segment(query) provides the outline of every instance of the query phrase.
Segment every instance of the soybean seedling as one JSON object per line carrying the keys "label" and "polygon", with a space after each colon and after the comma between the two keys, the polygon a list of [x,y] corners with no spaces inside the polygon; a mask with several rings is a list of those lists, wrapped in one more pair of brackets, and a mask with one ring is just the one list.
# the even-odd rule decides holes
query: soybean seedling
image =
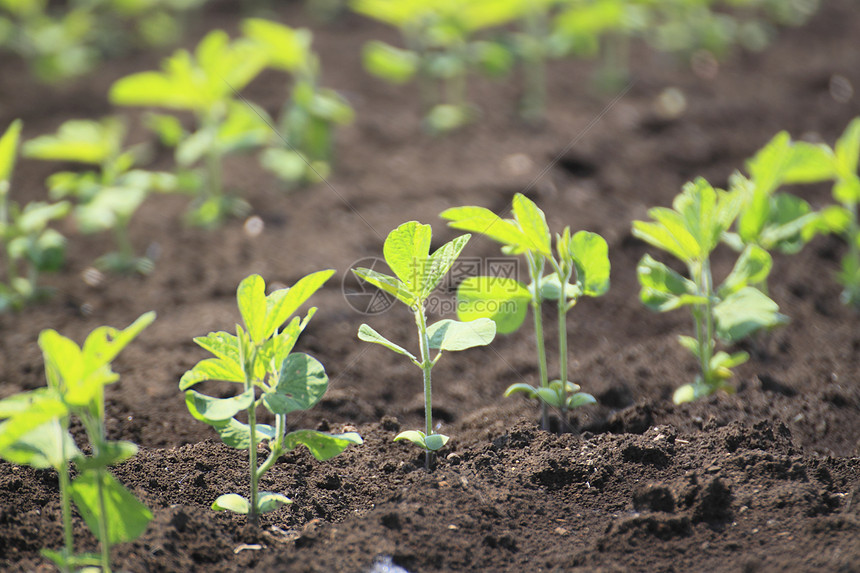
{"label": "soybean seedling", "polygon": [[[358,433],[331,434],[309,430],[299,430],[287,433],[287,415],[293,412],[309,409],[321,399],[328,386],[328,378],[321,363],[307,354],[292,352],[294,345],[316,310],[312,307],[304,318],[295,317],[281,330],[283,325],[307,299],[321,287],[334,271],[326,270],[307,275],[289,289],[279,289],[266,296],[264,280],[258,275],[251,275],[241,282],[237,291],[237,301],[245,327],[236,325],[236,334],[214,332],[193,341],[216,356],[199,362],[182,376],[178,387],[185,392],[186,405],[193,417],[212,426],[227,446],[249,451],[250,498],[233,493],[220,495],[211,506],[216,511],[227,510],[248,516],[249,523],[257,527],[260,514],[272,511],[292,501],[283,494],[258,491],[259,480],[283,454],[304,443],[317,460],[326,460],[339,454],[351,444],[362,444]],[[207,380],[217,380],[241,384],[242,392],[230,398],[214,398],[189,388]],[[257,408],[262,405],[275,417],[275,426],[257,423]],[[257,461],[258,444],[267,440],[270,453],[260,465]],[[240,422],[236,417],[241,412],[247,413],[247,423]]]}
{"label": "soybean seedling", "polygon": [[[64,572],[78,571],[81,567],[96,566],[106,573],[110,572],[110,550],[113,545],[134,540],[144,531],[152,517],[151,512],[108,472],[108,467],[134,457],[138,447],[129,441],[108,441],[105,429],[105,387],[120,379],[111,369],[112,360],[155,319],[155,313],[149,311],[124,330],[100,326],[88,336],[82,347],[53,330],[41,331],[38,341],[44,357],[47,387],[21,393],[0,401],[0,448],[0,457],[14,463],[42,469],[53,468],[58,472],[65,547],[59,551],[43,550],[42,554],[51,560]],[[72,499],[89,528],[100,542],[100,554],[75,555],[71,506]],[[84,427],[92,454],[86,457],[78,448],[68,430],[72,417],[78,419]],[[70,480],[69,462],[76,464],[77,476]]]}
{"label": "soybean seedling", "polygon": [[133,216],[151,191],[170,192],[177,188],[176,178],[172,174],[134,169],[139,149],[135,148],[123,149],[125,126],[119,118],[109,117],[100,121],[86,120],[70,120],[63,123],[55,134],[41,136],[25,142],[23,149],[23,156],[43,160],[72,162],[96,166],[98,170],[56,173],[47,180],[52,198],[74,198],[77,203],[73,213],[78,227],[83,233],[113,232],[117,250],[97,258],[95,265],[101,269],[119,273],[149,273],[153,267],[153,261],[144,256],[137,256],[129,236],[129,225]]}
{"label": "soybean seedling", "polygon": [[827,207],[821,211],[819,230],[838,234],[843,237],[849,247],[841,263],[841,270],[837,275],[837,280],[843,288],[841,299],[844,304],[860,309],[860,221],[858,221],[858,204],[860,204],[860,176],[858,176],[858,163],[860,163],[860,118],[854,118],[831,150],[830,146],[796,142],[795,146],[811,158],[807,164],[812,170],[821,171],[817,176],[831,178],[834,182],[832,197],[840,204]]}
{"label": "soybean seedling", "polygon": [[109,95],[111,102],[118,105],[159,107],[193,112],[196,120],[196,131],[187,134],[177,117],[164,115],[156,116],[153,123],[165,143],[176,146],[175,159],[181,169],[190,170],[201,162],[205,164],[201,177],[188,177],[194,198],[188,219],[191,224],[212,228],[218,226],[227,216],[243,214],[250,208],[242,198],[225,195],[223,187],[223,160],[226,155],[260,147],[270,136],[264,112],[237,99],[239,92],[261,72],[266,62],[266,57],[256,45],[246,40],[231,41],[225,31],[215,30],[206,35],[199,43],[193,55],[185,50],[179,50],[163,62],[162,71],[151,71],[133,74],[114,82]]}
{"label": "soybean seedling", "polygon": [[[432,420],[432,369],[442,356],[443,351],[459,351],[491,343],[496,333],[495,323],[485,317],[466,322],[444,319],[428,326],[425,307],[428,298],[454,264],[471,236],[465,235],[456,238],[429,254],[432,232],[431,226],[412,221],[401,225],[389,233],[383,245],[384,259],[396,276],[391,276],[364,268],[352,269],[357,277],[393,296],[412,310],[419,337],[419,356],[387,339],[366,324],[361,325],[358,332],[359,339],[381,345],[408,358],[422,370],[424,386],[425,429],[404,431],[395,437],[395,441],[406,440],[425,450],[425,466],[428,470],[432,467],[434,454],[448,442],[449,436],[435,433]],[[435,357],[431,357],[431,350],[439,350]]]}
{"label": "soybean seedling", "polygon": [[[829,162],[820,163],[817,159],[818,150],[812,146],[793,144],[787,132],[780,132],[747,163],[748,178],[737,171],[730,179],[730,190],[738,192],[743,204],[735,224],[735,231],[724,232],[723,241],[740,253],[747,245],[756,245],[769,252],[776,251],[786,254],[796,254],[811,239],[819,225],[820,214],[813,211],[808,202],[790,193],[777,191],[783,184],[812,183],[827,180],[831,171],[826,168]],[[755,286],[767,295],[768,289],[766,280]]]}
{"label": "soybean seedling", "polygon": [[[531,305],[534,322],[540,381],[537,387],[524,383],[513,384],[505,391],[505,397],[520,392],[541,402],[543,429],[549,429],[548,407],[556,407],[561,415],[560,432],[567,429],[567,410],[596,402],[592,395],[579,391],[581,387],[569,380],[566,316],[582,296],[597,297],[607,293],[609,286],[610,264],[607,245],[604,239],[595,233],[580,231],[572,235],[568,226],[556,238],[556,248],[553,254],[552,237],[543,212],[528,198],[518,192],[513,199],[513,219],[503,219],[491,211],[481,207],[459,207],[446,210],[441,215],[454,228],[480,233],[504,245],[503,251],[509,254],[523,254],[527,260],[530,279],[528,286],[512,278],[492,277],[473,277],[462,282],[458,288],[458,315],[462,320],[484,316],[493,319],[501,333],[514,332],[523,324],[527,310]],[[560,378],[549,382],[541,310],[543,300],[557,301]],[[553,272],[544,275],[548,263]]]}
{"label": "soybean seedling", "polygon": [[772,265],[771,256],[758,245],[748,245],[739,256],[732,270],[720,285],[715,289],[711,271],[710,256],[719,243],[722,235],[732,226],[743,204],[740,192],[716,190],[703,178],[685,185],[682,193],[673,200],[673,208],[651,208],[648,213],[653,221],[633,221],[633,235],[674,256],[687,266],[687,278],[646,254],[636,269],[641,288],[640,300],[654,311],[665,312],[686,306],[691,309],[695,324],[695,337],[679,336],[679,343],[694,355],[699,362],[700,372],[693,383],[683,385],[673,394],[675,403],[688,402],[721,390],[733,394],[734,388],[728,381],[732,375],[731,369],[747,361],[750,356],[745,352],[728,353],[716,350],[716,338],[731,344],[737,342],[757,331],[784,323],[787,319],[778,312],[778,305],[753,285],[765,282]]}
{"label": "soybean seedling", "polygon": [[403,84],[416,77],[421,96],[426,126],[429,131],[437,133],[449,131],[461,127],[473,119],[476,110],[467,102],[467,80],[470,70],[478,68],[492,75],[504,75],[510,68],[514,60],[509,51],[498,43],[477,40],[472,37],[482,30],[506,24],[516,17],[521,7],[521,0],[352,0],[350,6],[356,12],[399,29],[407,49],[401,49],[376,40],[366,44],[363,52],[364,66],[372,74],[392,83]]}
{"label": "soybean seedling", "polygon": [[16,119],[0,139],[0,238],[6,257],[6,284],[0,283],[0,312],[10,309],[18,310],[29,302],[37,300],[48,292],[38,284],[41,273],[59,269],[64,262],[65,240],[61,234],[47,226],[51,221],[65,217],[69,211],[70,205],[65,202],[50,204],[39,202],[31,202],[22,207],[10,200],[10,185],[22,123]]}
{"label": "soybean seedling", "polygon": [[262,166],[290,186],[319,181],[330,173],[334,152],[334,135],[337,126],[347,125],[353,121],[354,113],[348,102],[336,91],[320,87],[320,65],[318,57],[311,49],[312,35],[308,29],[294,29],[268,20],[252,18],[242,21],[242,33],[267,55],[267,67],[288,73],[292,76],[291,91],[280,113],[278,134],[274,132],[260,158]]}

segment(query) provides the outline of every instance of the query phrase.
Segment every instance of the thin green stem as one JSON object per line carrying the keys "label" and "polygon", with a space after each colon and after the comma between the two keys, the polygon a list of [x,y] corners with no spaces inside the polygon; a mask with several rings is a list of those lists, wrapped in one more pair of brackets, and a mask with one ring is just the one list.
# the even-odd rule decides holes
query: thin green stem
{"label": "thin green stem", "polygon": [[697,342],[699,353],[700,366],[702,374],[702,383],[710,387],[712,376],[710,370],[710,364],[714,346],[713,300],[713,292],[712,279],[709,260],[705,260],[697,264],[692,273],[697,286],[698,294],[706,299],[705,303],[696,305],[696,310],[694,314],[696,325]]}
{"label": "thin green stem", "polygon": [[68,420],[66,417],[57,427],[58,436],[61,446],[61,458],[63,461],[57,469],[59,480],[59,485],[64,538],[64,550],[65,556],[63,569],[64,573],[70,573],[68,561],[74,554],[74,542],[71,510],[69,469],[68,454],[66,450],[67,441],[65,437],[63,428],[68,427]]}
{"label": "thin green stem", "polygon": [[[101,467],[95,470],[97,475],[97,495],[99,508],[98,523],[100,545],[101,549],[100,556],[103,573],[110,573],[110,547],[108,516],[104,487],[106,469]],[[90,422],[86,425],[91,437],[94,458],[99,458],[106,440],[104,422],[104,394],[101,392],[101,398],[96,404],[97,410],[95,417],[91,413],[83,418],[90,418]]]}
{"label": "thin green stem", "polygon": [[[429,338],[427,334],[426,318],[424,311],[423,304],[418,304],[415,310],[415,318],[419,336],[421,359],[421,368],[423,373],[424,391],[425,429],[425,436],[429,436],[433,434],[432,413],[432,385],[431,372],[433,365],[430,355]],[[425,450],[425,466],[427,470],[431,469],[433,462],[433,452],[429,450]]]}
{"label": "thin green stem", "polygon": [[[534,320],[535,336],[538,358],[540,385],[543,389],[549,387],[546,353],[543,331],[541,310],[543,301],[541,292],[544,261],[539,254],[537,260],[532,254],[527,255],[531,277],[534,285],[534,291],[531,303]],[[549,430],[549,416],[547,403],[541,401],[541,425],[544,430]]]}
{"label": "thin green stem", "polygon": [[274,464],[282,452],[283,443],[286,424],[286,414],[280,414],[276,416],[276,429],[275,433],[276,437],[274,444],[270,442],[271,450],[269,456],[257,470],[257,479],[261,478]]}
{"label": "thin green stem", "polygon": [[558,302],[559,351],[559,361],[560,379],[562,384],[561,418],[559,433],[566,432],[568,428],[567,411],[567,392],[568,370],[568,350],[566,320],[567,308],[567,299],[566,286],[570,278],[570,272],[564,277],[559,273],[561,287]]}
{"label": "thin green stem", "polygon": [[531,43],[527,50],[523,69],[524,89],[521,110],[523,118],[530,122],[536,122],[543,118],[546,99],[546,61],[543,44],[546,33],[547,12],[534,7],[525,17],[525,29]]}

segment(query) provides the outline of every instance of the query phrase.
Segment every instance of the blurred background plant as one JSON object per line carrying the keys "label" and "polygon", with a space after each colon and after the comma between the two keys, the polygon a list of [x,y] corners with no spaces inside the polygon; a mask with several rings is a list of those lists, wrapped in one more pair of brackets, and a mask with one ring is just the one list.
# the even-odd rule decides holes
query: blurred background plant
{"label": "blurred background plant", "polygon": [[53,83],[84,74],[96,67],[100,61],[135,48],[151,48],[168,46],[180,40],[184,28],[183,23],[189,12],[202,6],[207,0],[69,0],[65,2],[50,2],[46,0],[0,0],[0,50],[14,53],[26,60],[36,77],[45,82]]}

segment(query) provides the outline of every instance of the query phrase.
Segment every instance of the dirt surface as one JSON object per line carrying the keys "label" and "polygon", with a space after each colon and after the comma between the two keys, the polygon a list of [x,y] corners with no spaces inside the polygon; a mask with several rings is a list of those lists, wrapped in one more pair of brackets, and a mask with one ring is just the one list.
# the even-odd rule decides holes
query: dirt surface
{"label": "dirt surface", "polygon": [[[778,131],[831,144],[860,109],[860,98],[831,81],[838,74],[860,90],[860,13],[852,0],[830,0],[806,27],[786,30],[764,54],[745,54],[698,74],[644,48],[635,51],[633,84],[617,99],[589,91],[590,64],[561,62],[551,65],[549,120],[537,130],[515,119],[516,82],[476,81],[470,89],[484,111],[481,122],[443,139],[421,135],[414,88],[389,87],[361,72],[360,47],[368,38],[395,39],[391,31],[352,16],[314,30],[327,84],[343,92],[357,109],[357,122],[338,135],[339,162],[330,183],[288,195],[249,156],[230,160],[226,182],[245,195],[266,227],[254,237],[236,220],[213,232],[182,227],[183,198],[154,197],[135,218],[131,234],[137,247],[159,255],[150,277],[107,277],[92,286],[83,273],[108,246],[108,237],[73,237],[66,271],[47,280],[58,290],[54,300],[16,315],[0,316],[0,397],[45,384],[37,334],[48,327],[81,341],[97,324],[124,326],[145,311],[156,310],[159,318],[114,364],[122,379],[108,391],[108,437],[136,441],[142,451],[114,472],[156,515],[140,540],[115,548],[116,569],[132,571],[254,571],[363,572],[392,563],[412,573],[452,571],[860,571],[860,315],[841,307],[833,276],[845,247],[834,238],[818,238],[795,257],[776,257],[770,293],[792,322],[749,347],[755,358],[737,371],[738,393],[674,407],[670,393],[695,375],[695,365],[675,339],[693,328],[683,312],[653,315],[640,304],[634,266],[648,248],[630,235],[630,224],[652,206],[668,204],[686,180],[701,174],[717,186]],[[537,430],[535,404],[500,396],[510,383],[537,379],[531,328],[497,339],[491,347],[446,356],[434,371],[434,416],[451,439],[433,473],[426,472],[414,447],[390,441],[399,429],[422,427],[421,371],[394,354],[356,340],[356,330],[365,321],[392,340],[414,341],[413,323],[404,308],[364,317],[346,302],[340,283],[354,261],[380,255],[385,234],[411,218],[434,224],[437,245],[454,236],[436,215],[447,207],[474,203],[501,211],[523,190],[547,212],[551,228],[589,229],[606,236],[613,261],[612,288],[604,298],[583,301],[569,316],[573,379],[600,402],[571,414],[573,433],[559,436]],[[304,449],[283,456],[263,480],[263,489],[284,492],[295,503],[263,517],[262,533],[247,530],[243,518],[211,512],[208,505],[221,493],[246,490],[246,455],[223,446],[209,427],[190,418],[177,385],[180,375],[205,355],[191,340],[212,330],[230,330],[238,318],[234,290],[242,277],[259,272],[270,283],[291,284],[310,271],[333,267],[338,273],[312,301],[320,310],[297,346],[325,363],[332,385],[315,410],[291,417],[292,428],[358,429],[366,442],[327,462],[317,462]],[[111,113],[104,94],[112,81],[130,72],[154,68],[161,55],[142,54],[105,64],[98,74],[54,92],[30,81],[19,62],[4,63],[0,81],[0,127],[21,116],[27,137],[55,130],[62,120]],[[62,545],[56,475],[0,462],[0,570],[52,570],[37,551]],[[44,197],[43,179],[55,165],[20,161],[12,194],[19,202]],[[272,73],[253,83],[246,95],[273,112],[281,105],[285,79]],[[225,3],[197,21],[189,46],[213,26],[235,32],[239,14]],[[681,118],[665,119],[655,110],[656,98],[667,86],[682,89],[689,105]],[[499,257],[498,246],[475,237],[464,254],[470,257]],[[796,190],[817,207],[831,201],[827,187]],[[76,516],[76,541],[80,550],[94,548],[94,540]],[[298,6],[281,9],[283,22],[307,23]],[[718,252],[715,272],[727,273],[732,255]],[[549,337],[550,371],[557,367],[556,339]],[[148,137],[137,123],[130,136],[139,141]],[[170,157],[162,152],[155,165],[167,169]]]}

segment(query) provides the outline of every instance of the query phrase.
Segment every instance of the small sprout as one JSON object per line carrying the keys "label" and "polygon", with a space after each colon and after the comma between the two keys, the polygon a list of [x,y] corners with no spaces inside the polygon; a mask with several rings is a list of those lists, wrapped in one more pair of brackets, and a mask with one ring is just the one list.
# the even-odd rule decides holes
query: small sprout
{"label": "small sprout", "polygon": [[[419,356],[387,339],[366,324],[361,325],[358,332],[359,339],[380,345],[406,357],[423,371],[425,423],[424,431],[413,430],[401,432],[394,441],[406,440],[425,450],[425,465],[428,470],[432,467],[434,453],[444,446],[450,438],[434,431],[432,420],[432,388],[431,371],[442,355],[443,351],[459,351],[490,344],[495,337],[496,327],[494,322],[486,318],[463,322],[445,319],[428,326],[425,311],[426,301],[454,264],[468,241],[469,235],[460,236],[442,246],[431,255],[429,251],[432,233],[431,226],[412,221],[401,225],[390,233],[385,240],[383,250],[385,260],[396,276],[391,276],[365,268],[352,269],[357,277],[393,296],[412,310],[419,336]],[[435,357],[431,357],[431,350],[439,350]]]}
{"label": "small sprout", "polygon": [[[610,268],[607,245],[604,239],[595,233],[580,231],[572,235],[568,226],[556,238],[554,254],[551,234],[543,213],[530,199],[519,193],[513,199],[513,219],[503,219],[488,209],[473,206],[448,209],[440,215],[454,228],[480,233],[502,244],[504,253],[525,255],[531,281],[527,286],[513,278],[491,277],[472,277],[462,282],[458,288],[458,317],[464,320],[482,317],[492,318],[501,333],[515,332],[522,324],[530,305],[534,319],[540,381],[537,388],[525,383],[514,384],[506,390],[505,396],[521,392],[542,402],[542,428],[549,429],[548,406],[557,408],[561,415],[560,432],[567,429],[567,413],[570,409],[596,402],[590,394],[579,392],[580,386],[569,381],[566,316],[582,296],[599,297],[608,292]],[[541,312],[543,300],[557,300],[560,379],[549,382]],[[543,275],[548,262],[553,272]]]}
{"label": "small sprout", "polygon": [[151,191],[170,192],[177,188],[176,178],[168,173],[134,169],[140,150],[135,148],[123,150],[125,127],[121,119],[110,117],[100,121],[84,120],[69,120],[62,124],[56,134],[40,136],[24,143],[23,156],[42,160],[72,162],[97,166],[99,171],[57,172],[47,180],[52,198],[74,198],[77,203],[73,213],[79,229],[84,233],[113,232],[117,250],[102,256],[95,263],[98,268],[119,273],[149,273],[153,267],[153,261],[144,256],[136,256],[129,237],[130,220]]}
{"label": "small sprout", "polygon": [[181,169],[191,170],[200,163],[206,164],[202,176],[180,176],[189,186],[195,197],[188,219],[190,223],[205,227],[216,227],[229,215],[242,215],[248,211],[248,204],[240,198],[226,195],[223,189],[223,157],[234,153],[259,147],[271,136],[264,111],[239,99],[238,93],[261,72],[266,64],[267,58],[257,45],[244,38],[231,42],[226,32],[215,30],[206,35],[197,46],[194,54],[180,49],[163,62],[162,70],[137,73],[118,80],[111,88],[109,96],[112,103],[119,105],[156,107],[194,112],[197,130],[187,134],[179,123],[162,115],[150,120],[163,143],[176,144],[175,158]]}
{"label": "small sprout", "polygon": [[40,202],[31,202],[21,207],[10,200],[10,186],[22,123],[16,119],[0,139],[0,239],[6,258],[6,284],[0,283],[0,312],[20,309],[28,303],[40,299],[49,292],[38,284],[41,273],[55,271],[62,267],[65,257],[65,238],[57,231],[48,227],[51,221],[64,218],[68,213],[71,206],[66,202],[51,204]]}
{"label": "small sprout", "polygon": [[280,134],[272,133],[260,157],[261,165],[290,186],[317,182],[328,177],[334,157],[334,136],[336,126],[351,124],[355,115],[348,102],[338,92],[320,87],[320,66],[318,58],[311,50],[312,33],[305,29],[295,29],[264,19],[250,18],[242,22],[243,35],[266,55],[267,67],[288,73],[293,77],[291,93],[282,108],[278,124]]}
{"label": "small sprout", "polygon": [[[65,547],[59,551],[43,550],[43,555],[53,561],[62,571],[67,572],[86,566],[99,566],[103,572],[110,573],[110,550],[113,545],[134,540],[143,533],[152,517],[151,512],[108,472],[107,468],[131,458],[137,453],[137,445],[127,441],[108,441],[105,432],[105,387],[119,380],[119,376],[110,369],[113,359],[155,319],[155,313],[149,311],[124,330],[100,326],[90,334],[82,347],[51,329],[40,332],[39,345],[43,353],[48,387],[14,395],[0,401],[0,456],[12,463],[57,470],[58,474]],[[84,521],[99,541],[101,548],[100,555],[75,555],[71,507],[73,499]],[[84,427],[92,454],[88,457],[79,450],[69,431],[71,417],[77,418]],[[76,464],[77,476],[70,480],[69,462]]]}
{"label": "small sprout", "polygon": [[728,353],[716,350],[716,337],[727,343],[737,342],[762,329],[785,323],[788,319],[779,313],[778,304],[752,285],[763,284],[772,268],[771,256],[757,244],[745,247],[728,276],[716,289],[711,274],[710,255],[719,243],[723,234],[733,225],[743,205],[741,190],[729,191],[716,190],[701,178],[684,186],[683,192],[674,199],[673,208],[654,208],[648,211],[652,221],[633,221],[633,235],[674,256],[686,265],[689,279],[648,255],[644,255],[637,268],[642,302],[652,310],[663,312],[686,306],[690,307],[695,321],[696,337],[680,336],[679,343],[694,355],[699,363],[700,373],[692,384],[685,384],[674,393],[674,402],[683,403],[723,390],[732,394],[734,388],[728,381],[732,375],[731,369],[747,361],[750,357],[746,352]]}
{"label": "small sprout", "polygon": [[[257,527],[259,514],[272,511],[292,501],[283,494],[257,491],[259,481],[281,455],[304,444],[317,460],[327,460],[339,454],[352,444],[361,444],[362,440],[356,432],[336,434],[307,430],[299,430],[287,433],[287,415],[293,412],[307,410],[319,402],[328,387],[328,378],[321,363],[307,354],[292,352],[294,345],[317,309],[312,307],[304,318],[291,317],[335,272],[328,270],[314,273],[303,278],[292,287],[265,294],[265,281],[258,275],[251,275],[241,282],[237,291],[237,300],[244,326],[237,325],[235,334],[216,332],[194,339],[198,345],[216,356],[199,362],[182,376],[178,387],[185,392],[186,405],[193,417],[212,426],[227,446],[249,451],[250,498],[233,493],[220,495],[211,506],[214,511],[227,510],[248,516],[249,523]],[[242,392],[230,398],[215,398],[189,388],[209,379],[241,384]],[[262,405],[275,417],[275,426],[257,423],[257,408]],[[270,453],[261,465],[257,464],[257,447],[261,441],[267,441]],[[244,411],[247,415],[248,424],[239,421],[235,416]]]}
{"label": "small sprout", "polygon": [[513,65],[513,57],[505,46],[496,42],[477,40],[473,37],[479,31],[504,25],[514,19],[520,9],[521,0],[500,0],[492,2],[469,0],[421,0],[406,2],[398,0],[352,0],[350,6],[356,12],[399,29],[405,45],[405,50],[377,41],[366,43],[363,52],[364,67],[370,73],[391,83],[402,84],[416,78],[421,95],[426,129],[433,133],[442,133],[467,125],[476,115],[476,108],[467,101],[467,78],[470,71],[476,69],[493,76],[505,75]]}

